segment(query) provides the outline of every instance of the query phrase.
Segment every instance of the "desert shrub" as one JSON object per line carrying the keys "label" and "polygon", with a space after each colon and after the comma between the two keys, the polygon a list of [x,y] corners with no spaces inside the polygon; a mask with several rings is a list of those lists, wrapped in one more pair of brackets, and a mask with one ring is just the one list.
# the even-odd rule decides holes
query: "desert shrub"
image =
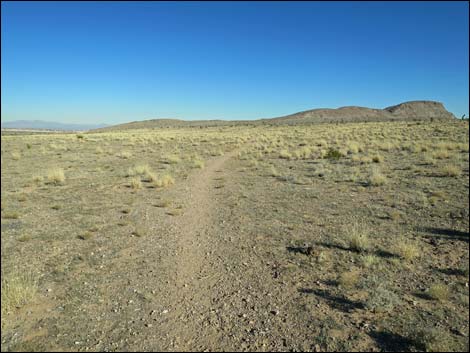
{"label": "desert shrub", "polygon": [[431,328],[422,328],[418,326],[410,332],[409,338],[413,343],[416,348],[421,351],[430,352],[440,352],[459,351],[459,349],[456,349],[455,344],[450,335],[441,329]]}
{"label": "desert shrub", "polygon": [[340,151],[333,148],[329,148],[324,158],[329,159],[336,160],[340,159],[343,155]]}
{"label": "desert shrub", "polygon": [[393,310],[397,306],[401,304],[400,297],[396,293],[385,288],[382,284],[378,284],[378,285],[371,288],[368,294],[369,294],[365,302],[365,307],[369,310],[376,312],[388,312]]}
{"label": "desert shrub", "polygon": [[384,159],[383,156],[376,154],[378,155],[374,155],[372,158],[372,161],[375,163],[382,163]]}

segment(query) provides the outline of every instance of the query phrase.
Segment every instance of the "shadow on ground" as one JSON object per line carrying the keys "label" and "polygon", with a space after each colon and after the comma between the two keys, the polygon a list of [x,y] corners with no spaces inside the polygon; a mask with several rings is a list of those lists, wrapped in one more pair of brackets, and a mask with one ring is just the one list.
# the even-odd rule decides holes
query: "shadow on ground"
{"label": "shadow on ground", "polygon": [[373,331],[368,333],[369,335],[384,352],[397,352],[410,351],[413,347],[413,341],[408,338],[402,336],[397,334],[383,331]]}
{"label": "shadow on ground", "polygon": [[467,232],[456,230],[442,228],[426,227],[424,228],[419,228],[418,231],[436,236],[440,238],[447,239],[457,240],[462,241],[469,242],[469,232]]}
{"label": "shadow on ground", "polygon": [[303,294],[313,294],[327,302],[329,306],[335,309],[348,313],[354,310],[360,309],[364,309],[364,303],[352,301],[344,297],[340,296],[336,296],[325,290],[301,288],[298,291]]}

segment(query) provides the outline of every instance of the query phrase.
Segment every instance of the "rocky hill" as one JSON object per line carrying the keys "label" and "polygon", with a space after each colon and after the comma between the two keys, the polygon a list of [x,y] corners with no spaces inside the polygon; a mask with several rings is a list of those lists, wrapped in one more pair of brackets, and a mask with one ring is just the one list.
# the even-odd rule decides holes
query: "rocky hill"
{"label": "rocky hill", "polygon": [[338,122],[336,123],[355,122],[388,121],[407,120],[413,121],[420,120],[432,120],[439,119],[446,120],[455,119],[454,115],[445,109],[443,103],[432,101],[410,101],[382,109],[376,109],[364,107],[350,106],[333,109],[324,108],[305,111],[277,118],[244,121],[242,120],[235,121],[219,120],[190,120],[188,121],[176,119],[156,119],[132,122],[113,126],[95,130],[96,131],[106,131],[151,128],[195,127],[229,126],[238,125],[293,125]]}

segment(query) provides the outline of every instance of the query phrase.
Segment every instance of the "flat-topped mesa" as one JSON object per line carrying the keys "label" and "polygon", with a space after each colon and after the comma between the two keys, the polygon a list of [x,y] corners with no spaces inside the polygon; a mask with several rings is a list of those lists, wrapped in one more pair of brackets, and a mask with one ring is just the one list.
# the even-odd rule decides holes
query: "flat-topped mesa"
{"label": "flat-topped mesa", "polygon": [[411,101],[388,107],[384,109],[389,112],[396,116],[407,118],[416,119],[447,119],[456,118],[453,114],[446,110],[443,103],[434,101],[426,101]]}

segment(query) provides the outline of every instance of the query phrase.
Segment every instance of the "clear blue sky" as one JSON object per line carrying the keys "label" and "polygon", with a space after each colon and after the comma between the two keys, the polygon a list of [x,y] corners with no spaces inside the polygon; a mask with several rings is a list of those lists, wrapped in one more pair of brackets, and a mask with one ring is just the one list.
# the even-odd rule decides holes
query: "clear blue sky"
{"label": "clear blue sky", "polygon": [[190,119],[249,119],[279,116],[313,108],[355,105],[381,108],[408,100],[439,100],[458,117],[469,112],[469,6],[467,2],[392,3],[224,2],[191,2],[183,3],[141,2],[1,2],[1,96],[2,100],[1,117],[3,121],[30,119],[80,123],[113,123],[163,117]]}

